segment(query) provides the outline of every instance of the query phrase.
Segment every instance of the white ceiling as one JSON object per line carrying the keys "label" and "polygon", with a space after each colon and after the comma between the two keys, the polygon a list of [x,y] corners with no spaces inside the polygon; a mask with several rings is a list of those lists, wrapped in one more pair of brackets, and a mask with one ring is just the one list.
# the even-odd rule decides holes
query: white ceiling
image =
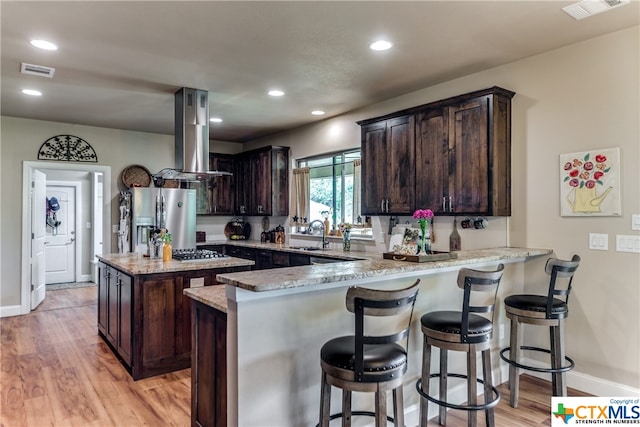
{"label": "white ceiling", "polygon": [[[314,108],[327,111],[325,118],[448,80],[621,29],[640,24],[640,1],[577,22],[560,9],[573,1],[298,1],[292,2],[198,1],[66,1],[4,1],[0,1],[1,27],[1,115],[166,134],[174,134],[174,92],[184,86],[209,90],[210,113],[223,118],[223,124],[209,126],[211,139],[242,142],[323,119],[309,114]],[[54,79],[20,74],[20,62],[56,67]],[[49,39],[60,46],[57,52],[41,51],[28,44],[33,38]],[[367,46],[381,35],[395,44],[388,52],[373,52]],[[24,88],[38,88],[44,95],[36,99],[19,93]],[[265,93],[276,86],[287,92],[283,98],[271,98]]]}

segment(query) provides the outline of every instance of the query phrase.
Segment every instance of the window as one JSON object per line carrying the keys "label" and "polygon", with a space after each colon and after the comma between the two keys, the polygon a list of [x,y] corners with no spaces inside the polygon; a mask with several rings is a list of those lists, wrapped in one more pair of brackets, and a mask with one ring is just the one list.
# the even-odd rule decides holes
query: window
{"label": "window", "polygon": [[360,189],[359,174],[360,150],[356,150],[299,160],[298,167],[309,167],[309,222],[317,219],[324,220],[324,215],[328,215],[332,224],[338,224],[343,222],[354,223],[362,222],[360,215]]}

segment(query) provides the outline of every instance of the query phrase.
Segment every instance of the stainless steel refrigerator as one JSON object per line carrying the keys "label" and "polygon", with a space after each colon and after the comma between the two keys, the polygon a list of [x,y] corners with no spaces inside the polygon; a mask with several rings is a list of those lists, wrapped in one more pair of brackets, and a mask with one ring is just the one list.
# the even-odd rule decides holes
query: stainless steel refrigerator
{"label": "stainless steel refrigerator", "polygon": [[131,202],[132,208],[131,216],[132,220],[131,228],[132,252],[147,253],[149,233],[152,229],[165,228],[172,236],[172,249],[196,249],[196,190],[188,189],[158,188],[145,188],[139,187],[130,189],[132,196]]}

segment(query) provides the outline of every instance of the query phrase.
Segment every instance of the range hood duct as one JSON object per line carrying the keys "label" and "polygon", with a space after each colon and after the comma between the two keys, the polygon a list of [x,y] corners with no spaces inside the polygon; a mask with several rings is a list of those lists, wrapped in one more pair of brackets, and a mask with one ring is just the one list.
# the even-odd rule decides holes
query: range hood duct
{"label": "range hood duct", "polygon": [[233,175],[227,172],[209,170],[209,115],[208,92],[204,90],[183,87],[175,93],[175,169],[164,169],[157,174],[161,179],[173,179],[190,181],[222,175]]}

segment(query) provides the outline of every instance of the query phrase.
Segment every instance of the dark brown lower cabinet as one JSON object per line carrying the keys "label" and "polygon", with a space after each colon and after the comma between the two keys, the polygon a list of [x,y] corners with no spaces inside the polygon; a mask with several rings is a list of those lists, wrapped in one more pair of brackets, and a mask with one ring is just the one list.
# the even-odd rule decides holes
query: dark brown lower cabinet
{"label": "dark brown lower cabinet", "polygon": [[227,375],[226,342],[227,314],[193,299],[191,305],[193,350],[191,354],[191,376],[192,380],[191,395],[191,425],[201,427],[226,427],[227,421]]}
{"label": "dark brown lower cabinet", "polygon": [[215,278],[217,274],[249,270],[250,266],[242,267],[233,267],[140,275],[128,275],[112,266],[100,263],[98,290],[98,331],[135,380],[149,377],[187,368],[191,366],[191,299],[183,295],[183,290],[191,286],[192,278],[204,282],[204,287],[217,284]]}

